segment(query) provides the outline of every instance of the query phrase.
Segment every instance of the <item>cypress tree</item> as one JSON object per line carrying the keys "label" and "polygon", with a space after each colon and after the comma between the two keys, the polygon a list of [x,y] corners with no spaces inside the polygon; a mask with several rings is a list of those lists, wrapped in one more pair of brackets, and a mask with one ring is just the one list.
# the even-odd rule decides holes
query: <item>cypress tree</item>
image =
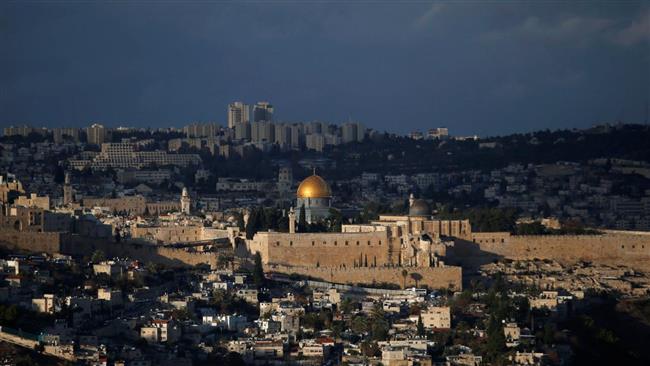
{"label": "cypress tree", "polygon": [[248,239],[252,239],[254,235],[257,231],[259,223],[258,222],[258,216],[257,209],[252,209],[251,213],[249,214],[249,218],[246,227],[246,238]]}
{"label": "cypress tree", "polygon": [[299,231],[304,232],[306,231],[307,225],[306,216],[305,207],[304,203],[303,203],[300,210],[298,223]]}
{"label": "cypress tree", "polygon": [[262,262],[261,256],[259,252],[258,251],[255,255],[254,260],[254,268],[252,276],[253,276],[253,280],[258,289],[262,287],[264,284],[265,280]]}

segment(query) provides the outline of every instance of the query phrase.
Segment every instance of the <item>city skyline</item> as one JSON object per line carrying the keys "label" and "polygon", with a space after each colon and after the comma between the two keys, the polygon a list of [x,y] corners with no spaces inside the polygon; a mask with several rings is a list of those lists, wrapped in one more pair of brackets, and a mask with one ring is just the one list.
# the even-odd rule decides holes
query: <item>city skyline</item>
{"label": "city skyline", "polygon": [[[650,10],[640,2],[621,3],[573,4],[472,3],[410,2],[401,6],[385,2],[309,4],[193,3],[188,5],[131,3],[86,4],[72,3],[3,3],[4,44],[9,56],[0,61],[3,89],[0,94],[1,126],[25,124],[52,127],[81,127],[96,121],[108,126],[163,127],[201,121],[227,122],[224,106],[239,99],[250,103],[269,100],[275,107],[275,121],[326,121],[336,123],[354,119],[373,129],[403,134],[445,125],[460,135],[476,134],[483,136],[544,129],[581,128],[604,122],[644,123],[647,119]],[[241,24],[236,38],[227,31]],[[320,11],[322,17],[308,18],[307,14]]]}
{"label": "city skyline", "polygon": [[604,1],[247,0],[7,0],[0,3],[0,239],[0,365],[175,366],[347,365],[392,366],[477,366],[650,365],[650,77],[650,2],[638,0]]}

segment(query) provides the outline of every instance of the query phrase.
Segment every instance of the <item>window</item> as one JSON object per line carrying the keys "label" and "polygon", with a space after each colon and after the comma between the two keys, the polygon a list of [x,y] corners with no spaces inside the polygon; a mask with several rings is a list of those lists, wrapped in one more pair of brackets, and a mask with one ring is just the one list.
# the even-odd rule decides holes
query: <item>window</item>
{"label": "window", "polygon": [[313,240],[311,244],[312,244],[313,247],[315,244],[315,242]]}
{"label": "window", "polygon": [[290,241],[290,246],[293,246],[293,241]]}
{"label": "window", "polygon": [[337,241],[334,241],[334,245],[337,246]]}

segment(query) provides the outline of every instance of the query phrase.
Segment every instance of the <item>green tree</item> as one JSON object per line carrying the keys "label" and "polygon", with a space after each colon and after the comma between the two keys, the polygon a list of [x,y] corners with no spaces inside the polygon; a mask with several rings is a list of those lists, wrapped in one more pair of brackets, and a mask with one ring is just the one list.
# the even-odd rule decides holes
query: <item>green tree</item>
{"label": "green tree", "polygon": [[425,334],[425,330],[422,319],[421,315],[419,315],[418,318],[417,328],[417,332],[418,336],[424,336]]}
{"label": "green tree", "polygon": [[301,206],[299,214],[298,225],[298,231],[302,232],[306,232],[308,224],[306,218],[306,212],[304,202]]}
{"label": "green tree", "polygon": [[381,355],[381,351],[376,342],[373,342],[365,341],[361,343],[360,348],[363,355],[367,357],[376,357],[380,355]]}
{"label": "green tree", "polygon": [[486,360],[489,362],[494,362],[502,354],[505,349],[505,337],[501,323],[493,313],[489,319],[487,330],[487,341],[485,347]]}
{"label": "green tree", "polygon": [[91,259],[91,261],[94,263],[98,263],[103,261],[107,258],[102,250],[97,250],[92,254]]}
{"label": "green tree", "polygon": [[261,256],[259,252],[257,252],[254,257],[254,267],[252,275],[253,276],[253,280],[258,289],[259,288],[263,287],[265,280],[263,267],[262,260]]}
{"label": "green tree", "polygon": [[546,227],[539,222],[533,222],[531,223],[526,223],[518,224],[515,231],[517,235],[542,235],[547,234]]}
{"label": "green tree", "polygon": [[235,215],[236,221],[237,221],[237,225],[242,232],[245,231],[245,222],[243,216],[241,212],[237,212]]}
{"label": "green tree", "polygon": [[422,274],[421,276],[420,274],[415,272],[410,274],[411,279],[413,279],[415,283],[415,286],[416,288],[419,287],[419,282],[422,278]]}
{"label": "green tree", "polygon": [[408,275],[408,271],[405,269],[404,268],[401,272],[401,273],[403,280],[402,289],[406,288],[406,279]]}
{"label": "green tree", "polygon": [[361,315],[358,315],[353,318],[350,323],[350,327],[352,331],[358,334],[360,334],[364,333],[368,331],[368,320],[365,316]]}
{"label": "green tree", "polygon": [[549,345],[550,345],[554,344],[555,338],[555,331],[553,327],[550,323],[546,323],[544,326],[543,331],[543,340],[544,344]]}
{"label": "green tree", "polygon": [[327,221],[327,226],[328,231],[333,232],[341,232],[341,226],[343,221],[343,217],[340,211],[332,208],[330,208],[329,213],[329,217]]}
{"label": "green tree", "polygon": [[345,314],[349,314],[356,308],[357,304],[349,298],[344,298],[341,302],[340,308],[341,312]]}
{"label": "green tree", "polygon": [[248,239],[252,239],[258,230],[259,223],[258,218],[258,210],[254,208],[249,214],[248,222],[246,224],[246,238]]}
{"label": "green tree", "polygon": [[242,357],[239,353],[235,352],[229,352],[223,359],[223,363],[221,363],[225,366],[243,366],[246,364],[245,363]]}

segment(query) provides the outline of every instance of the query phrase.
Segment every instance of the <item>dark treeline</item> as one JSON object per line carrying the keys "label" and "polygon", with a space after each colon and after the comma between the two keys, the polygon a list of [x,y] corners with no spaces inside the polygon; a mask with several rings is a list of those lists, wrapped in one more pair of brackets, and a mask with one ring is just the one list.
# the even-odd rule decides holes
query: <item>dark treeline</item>
{"label": "dark treeline", "polygon": [[[553,163],[559,161],[585,162],[590,159],[603,158],[615,158],[637,160],[650,162],[650,127],[643,125],[621,125],[616,127],[579,130],[538,131],[530,133],[463,141],[413,140],[409,138],[385,135],[359,143],[354,143],[332,147],[325,154],[336,161],[336,168],[327,176],[350,177],[358,174],[359,170],[388,174],[411,174],[423,172],[443,172],[463,170],[490,170],[500,168],[512,163],[529,164]],[[494,143],[494,147],[485,146],[481,148],[480,143]]]}
{"label": "dark treeline", "polygon": [[516,223],[520,213],[514,208],[476,207],[465,209],[450,210],[449,206],[443,206],[436,216],[437,219],[454,220],[460,220],[469,219],[472,227],[472,232],[508,232],[518,235],[593,235],[600,234],[599,231],[587,228],[580,222],[576,220],[570,220],[562,223],[561,229],[554,229],[546,227],[539,222],[521,223]]}
{"label": "dark treeline", "polygon": [[[276,207],[255,207],[249,210],[248,220],[244,223],[242,218],[240,226],[244,228],[247,239],[252,239],[256,232],[272,230],[270,231],[289,232],[289,223],[288,212]],[[330,209],[330,216],[326,219],[316,222],[308,223],[304,214],[304,210],[300,210],[300,214],[297,218],[296,229],[299,232],[340,232],[343,219],[341,213],[335,209]]]}

